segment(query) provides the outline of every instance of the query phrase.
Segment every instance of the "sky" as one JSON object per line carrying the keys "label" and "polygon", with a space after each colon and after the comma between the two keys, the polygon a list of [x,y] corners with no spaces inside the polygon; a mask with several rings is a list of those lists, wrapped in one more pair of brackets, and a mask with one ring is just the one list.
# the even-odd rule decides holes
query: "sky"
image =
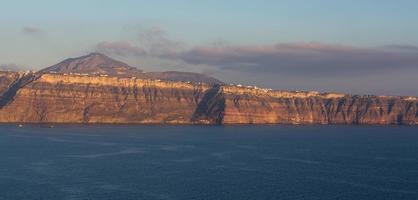
{"label": "sky", "polygon": [[418,96],[418,22],[418,1],[412,0],[274,0],[157,0],[150,1],[138,0],[41,0],[34,1],[23,0],[0,0],[0,69],[39,69],[50,66],[69,57],[75,57],[94,52],[101,52],[146,71],[189,71],[207,74],[226,82],[287,90],[309,90],[342,92],[356,94],[399,95],[411,95]]}

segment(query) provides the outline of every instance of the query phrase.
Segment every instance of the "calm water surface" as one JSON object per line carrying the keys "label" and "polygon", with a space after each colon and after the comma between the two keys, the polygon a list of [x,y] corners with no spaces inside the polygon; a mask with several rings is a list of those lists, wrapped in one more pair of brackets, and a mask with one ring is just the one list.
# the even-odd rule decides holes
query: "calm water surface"
{"label": "calm water surface", "polygon": [[187,126],[93,126],[89,127],[75,126],[61,126],[51,129],[34,126],[19,127],[3,124],[0,128],[0,199],[131,199],[255,199],[259,200],[266,199],[348,199],[353,200],[418,199],[418,128],[412,127],[333,126],[252,126],[229,127]]}

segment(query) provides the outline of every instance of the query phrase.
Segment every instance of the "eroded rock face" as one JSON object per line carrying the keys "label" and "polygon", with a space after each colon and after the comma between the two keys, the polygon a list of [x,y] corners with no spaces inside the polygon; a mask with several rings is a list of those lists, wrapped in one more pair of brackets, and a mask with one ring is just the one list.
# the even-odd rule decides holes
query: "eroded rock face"
{"label": "eroded rock face", "polygon": [[38,123],[42,122],[65,123],[177,123],[184,124],[191,123],[191,117],[204,94],[207,87],[203,85],[194,85],[178,82],[166,82],[151,80],[134,79],[111,77],[89,76],[76,76],[53,74],[45,74],[36,80],[22,88],[18,91],[11,102],[0,110],[0,122],[25,122]]}
{"label": "eroded rock face", "polygon": [[335,98],[325,98],[321,96],[303,98],[299,97],[279,98],[273,98],[269,96],[256,96],[249,94],[245,94],[237,95],[230,92],[227,96],[225,115],[223,122],[227,124],[246,124],[273,123],[296,124],[402,124],[415,125],[418,121],[418,102],[406,100],[399,97],[354,96],[347,95],[347,96]]}
{"label": "eroded rock face", "polygon": [[290,92],[222,85],[195,84],[185,82],[163,81],[145,79],[114,77],[72,75],[56,74],[26,74],[11,72],[0,72],[0,101],[3,105],[0,109],[0,122],[29,123],[161,123],[184,124],[257,124],[273,123],[294,124],[399,124],[418,125],[418,101],[416,97],[397,97],[357,96],[332,93],[321,94],[316,92]]}

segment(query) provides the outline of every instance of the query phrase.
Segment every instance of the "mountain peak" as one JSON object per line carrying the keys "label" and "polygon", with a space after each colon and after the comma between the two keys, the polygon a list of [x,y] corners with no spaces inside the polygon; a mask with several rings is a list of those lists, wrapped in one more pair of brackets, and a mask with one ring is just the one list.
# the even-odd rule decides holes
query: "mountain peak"
{"label": "mountain peak", "polygon": [[97,52],[93,52],[84,56],[80,56],[83,57],[87,58],[90,57],[101,57],[103,59],[113,59],[108,56],[102,53]]}
{"label": "mountain peak", "polygon": [[130,76],[135,74],[142,73],[142,71],[136,68],[132,67],[127,64],[120,61],[115,60],[101,53],[94,52],[87,55],[79,57],[67,59],[57,64],[40,71],[43,72],[47,72],[70,73],[97,74],[104,74],[118,76],[125,76],[130,75]]}
{"label": "mountain peak", "polygon": [[108,57],[106,55],[98,52],[93,52],[87,55],[88,56],[103,56]]}
{"label": "mountain peak", "polygon": [[222,84],[224,83],[212,77],[203,74],[187,72],[178,72],[174,71],[162,72],[151,72],[145,73],[141,70],[134,67],[132,67],[125,63],[116,60],[104,54],[96,52],[95,52],[79,57],[73,58],[69,58],[57,64],[50,67],[44,69],[39,72],[42,73],[46,73],[50,72],[59,73],[74,73],[95,75],[96,74],[102,74],[111,76],[126,77],[134,77],[148,79],[158,79],[172,81],[183,81],[199,83],[200,82],[210,84]]}

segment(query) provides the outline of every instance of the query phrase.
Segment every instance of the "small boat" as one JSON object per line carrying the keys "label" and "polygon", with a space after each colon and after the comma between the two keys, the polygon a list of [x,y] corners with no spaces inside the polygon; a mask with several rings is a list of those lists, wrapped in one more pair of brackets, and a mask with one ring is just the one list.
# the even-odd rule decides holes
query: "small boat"
{"label": "small boat", "polygon": [[21,128],[24,126],[21,124],[19,124],[18,127]]}

